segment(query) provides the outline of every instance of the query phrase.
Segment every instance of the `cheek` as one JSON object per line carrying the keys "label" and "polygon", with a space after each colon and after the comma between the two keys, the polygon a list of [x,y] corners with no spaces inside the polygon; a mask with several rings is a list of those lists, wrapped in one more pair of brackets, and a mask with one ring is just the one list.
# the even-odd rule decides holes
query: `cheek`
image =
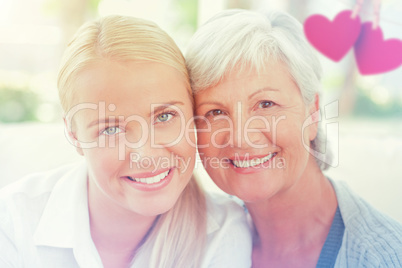
{"label": "cheek", "polygon": [[187,142],[180,144],[171,149],[172,154],[176,155],[175,156],[174,164],[178,169],[180,176],[181,185],[182,184],[187,184],[191,178],[195,167],[196,157],[196,148],[192,146],[189,146]]}
{"label": "cheek", "polygon": [[104,156],[95,152],[95,150],[84,150],[84,155],[87,165],[89,175],[89,179],[98,187],[96,188],[106,189],[108,184],[108,179],[113,172],[112,169],[112,163],[105,157],[101,157]]}
{"label": "cheek", "polygon": [[202,132],[198,130],[197,135],[197,142],[198,150],[201,151],[201,150],[210,146],[209,141],[210,143],[210,139],[211,133],[206,132]]}
{"label": "cheek", "polygon": [[198,150],[207,149],[205,153],[212,152],[218,148],[226,148],[233,139],[233,130],[228,125],[227,127],[212,125],[211,129],[199,129],[197,133],[197,138]]}
{"label": "cheek", "polygon": [[301,167],[305,164],[308,158],[308,149],[305,148],[305,146],[309,146],[308,131],[305,129],[303,133],[303,123],[301,119],[299,120],[289,120],[288,122],[284,121],[283,123],[278,126],[277,133],[276,143],[282,152],[283,157],[285,162],[284,166],[288,167],[292,167],[292,169]]}
{"label": "cheek", "polygon": [[182,125],[181,126],[183,130],[178,137],[177,142],[174,146],[179,155],[183,155],[186,158],[192,157],[193,158],[195,157],[197,144],[196,145],[195,131],[194,124],[190,123],[189,122],[186,126]]}
{"label": "cheek", "polygon": [[118,165],[117,149],[105,148],[95,148],[89,149],[84,150],[84,156],[89,168],[95,176],[103,176],[105,175],[109,177],[115,173],[116,168]]}
{"label": "cheek", "polygon": [[[182,170],[182,172],[187,172],[188,169],[191,169],[191,174],[193,168],[195,164],[196,156],[196,148],[195,135],[192,131],[192,133],[186,133],[181,139],[176,142],[171,146],[167,147],[165,147],[170,153],[176,156],[178,162],[176,162]],[[183,170],[184,167],[187,170]]]}
{"label": "cheek", "polygon": [[194,126],[189,115],[186,115],[186,117],[178,117],[174,119],[171,123],[167,123],[166,125],[156,126],[151,129],[150,137],[154,139],[155,144],[167,144],[174,145],[178,143],[181,143],[184,138],[187,142],[187,143],[195,147],[195,133]]}
{"label": "cheek", "polygon": [[154,136],[154,143],[157,144],[173,144],[179,142],[183,135],[183,131],[184,129],[178,124],[174,124],[174,125],[166,127],[156,127],[153,129],[151,129],[151,132],[150,137]]}
{"label": "cheek", "polygon": [[98,144],[96,136],[97,132],[96,131],[98,130],[86,131],[81,131],[81,128],[77,128],[77,130],[75,133],[75,137],[82,147],[89,147],[93,144]]}
{"label": "cheek", "polygon": [[172,152],[181,157],[187,159],[192,158],[190,159],[194,159],[196,154],[196,145],[188,140],[190,138],[183,138],[181,141],[174,146],[171,147]]}
{"label": "cheek", "polygon": [[192,147],[196,148],[196,131],[194,123],[190,123],[192,124],[188,124],[186,129],[185,134],[184,136],[188,144]]}
{"label": "cheek", "polygon": [[203,161],[204,164],[205,160],[209,160],[212,158],[218,158],[219,154],[224,150],[217,148],[217,146],[216,141],[212,142],[211,141],[211,135],[208,133],[197,134],[198,141],[197,139],[198,149],[198,150],[200,157]]}
{"label": "cheek", "polygon": [[273,134],[271,134],[277,138],[278,144],[281,144],[286,147],[286,145],[291,146],[293,147],[294,145],[299,144],[302,142],[303,124],[303,120],[300,118],[287,116],[287,118],[283,120],[282,120],[276,125],[274,125]]}

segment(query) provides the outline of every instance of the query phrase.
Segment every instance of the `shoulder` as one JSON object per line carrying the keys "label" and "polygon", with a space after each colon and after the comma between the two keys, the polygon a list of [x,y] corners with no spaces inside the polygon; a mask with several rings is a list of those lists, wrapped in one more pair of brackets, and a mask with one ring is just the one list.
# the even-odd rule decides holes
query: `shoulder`
{"label": "shoulder", "polygon": [[14,228],[14,226],[7,208],[3,202],[0,202],[0,267],[22,267],[19,262],[19,258],[17,249],[15,243],[15,238],[16,234]]}
{"label": "shoulder", "polygon": [[241,239],[249,239],[251,232],[248,223],[246,213],[244,207],[229,196],[225,194],[216,194],[206,193],[207,215],[207,230],[208,234],[213,234],[214,236],[222,234],[226,234],[231,235],[233,240],[237,237]]}
{"label": "shoulder", "polygon": [[357,195],[343,182],[332,182],[337,193],[338,203],[345,226],[345,231],[343,244],[343,248],[349,257],[350,261],[354,261],[353,259],[364,261],[369,264],[369,267],[377,267],[381,266],[394,267],[402,267],[402,225],[395,220],[380,212],[363,199]]}
{"label": "shoulder", "polygon": [[217,194],[207,194],[207,233],[208,233],[206,258],[209,259],[209,265],[206,267],[251,267],[251,257],[252,243],[251,232],[247,222],[246,214],[243,207],[225,195]]}
{"label": "shoulder", "polygon": [[225,194],[211,193],[206,193],[206,197],[207,211],[208,217],[214,218],[214,221],[220,225],[223,225],[231,221],[242,221],[246,219],[246,214],[244,208],[238,203],[233,200],[230,196]]}
{"label": "shoulder", "polygon": [[68,164],[55,169],[43,172],[34,173],[26,176],[17,181],[6,186],[0,189],[0,200],[6,200],[14,197],[19,195],[23,195],[34,198],[35,197],[49,192],[53,189],[55,185],[60,179],[71,171],[75,169],[84,163],[79,162],[79,163]]}
{"label": "shoulder", "polygon": [[43,211],[47,204],[50,196],[58,181],[67,175],[72,171],[82,165],[81,161],[80,163],[70,164],[50,171],[37,173],[29,175],[0,189],[0,219],[0,229],[9,234],[15,232],[12,230],[19,230],[30,229],[35,226],[39,221]]}
{"label": "shoulder", "polygon": [[[72,184],[73,178],[84,175],[86,171],[86,167],[84,162],[74,163],[50,171],[32,174],[0,189],[0,267],[26,267],[26,263],[30,263],[30,267],[40,267],[34,265],[33,262],[38,256],[35,246],[34,235],[39,225],[43,218],[43,214],[52,202],[56,210],[65,211],[72,211],[64,205],[60,205],[59,200],[63,200],[67,203],[71,203],[70,200],[65,200],[63,195],[59,195]],[[50,221],[56,228],[61,228],[57,221]],[[60,199],[54,202],[56,198]],[[56,215],[55,218],[60,215]]]}

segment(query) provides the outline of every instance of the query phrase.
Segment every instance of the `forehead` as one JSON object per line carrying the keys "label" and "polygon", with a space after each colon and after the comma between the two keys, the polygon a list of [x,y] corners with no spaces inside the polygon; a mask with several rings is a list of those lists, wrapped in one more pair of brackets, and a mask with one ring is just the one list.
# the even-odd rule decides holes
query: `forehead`
{"label": "forehead", "polygon": [[92,65],[77,74],[72,86],[73,94],[70,108],[66,113],[66,119],[74,121],[78,120],[83,123],[111,116],[123,116],[123,118],[128,118],[133,115],[138,115],[144,118],[148,118],[151,110],[160,105],[171,103],[183,103],[177,108],[183,111],[192,111],[192,97],[189,95],[185,78],[181,73],[174,68],[164,64],[151,62],[119,62],[107,60]]}
{"label": "forehead", "polygon": [[195,96],[196,102],[206,98],[212,98],[219,99],[223,101],[232,101],[233,99],[240,98],[247,96],[258,90],[265,88],[277,89],[280,94],[293,94],[300,95],[300,91],[289,72],[286,64],[280,61],[275,61],[273,60],[268,62],[265,66],[258,69],[256,67],[249,65],[237,65],[224,76],[218,84],[200,91]]}
{"label": "forehead", "polygon": [[172,67],[164,64],[146,61],[144,62],[121,62],[109,60],[103,60],[89,66],[77,74],[73,86],[74,95],[73,100],[73,105],[85,103],[95,103],[104,102],[116,105],[116,107],[123,106],[134,106],[138,107],[144,104],[163,101],[167,101],[172,98],[187,102],[191,101],[187,93],[186,78],[178,71]]}

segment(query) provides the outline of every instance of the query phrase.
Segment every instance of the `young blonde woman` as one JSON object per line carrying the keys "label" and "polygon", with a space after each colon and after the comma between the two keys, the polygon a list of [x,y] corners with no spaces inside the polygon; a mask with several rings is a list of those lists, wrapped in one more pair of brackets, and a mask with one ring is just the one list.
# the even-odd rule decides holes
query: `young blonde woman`
{"label": "young blonde woman", "polygon": [[225,199],[205,196],[192,175],[196,153],[194,132],[192,96],[187,72],[182,54],[172,39],[156,25],[147,21],[129,17],[111,16],[86,24],[80,28],[65,52],[58,78],[59,95],[65,114],[66,131],[71,141],[85,161],[45,173],[35,174],[0,190],[0,267],[58,268],[95,267],[157,267],[170,268],[207,267],[250,267],[251,240],[241,208]]}

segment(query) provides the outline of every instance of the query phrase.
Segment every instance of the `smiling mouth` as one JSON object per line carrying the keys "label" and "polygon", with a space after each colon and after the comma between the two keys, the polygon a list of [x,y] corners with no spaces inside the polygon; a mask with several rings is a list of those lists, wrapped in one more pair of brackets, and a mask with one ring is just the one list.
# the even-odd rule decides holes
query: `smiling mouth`
{"label": "smiling mouth", "polygon": [[171,171],[171,169],[170,169],[166,171],[157,175],[150,177],[134,178],[136,177],[127,176],[125,177],[132,181],[137,182],[143,183],[146,184],[150,184],[159,183],[159,182],[167,177]]}
{"label": "smiling mouth", "polygon": [[255,158],[251,160],[230,160],[231,163],[237,168],[245,168],[254,167],[269,161],[271,159],[277,155],[276,151],[275,153],[273,153],[261,158]]}

